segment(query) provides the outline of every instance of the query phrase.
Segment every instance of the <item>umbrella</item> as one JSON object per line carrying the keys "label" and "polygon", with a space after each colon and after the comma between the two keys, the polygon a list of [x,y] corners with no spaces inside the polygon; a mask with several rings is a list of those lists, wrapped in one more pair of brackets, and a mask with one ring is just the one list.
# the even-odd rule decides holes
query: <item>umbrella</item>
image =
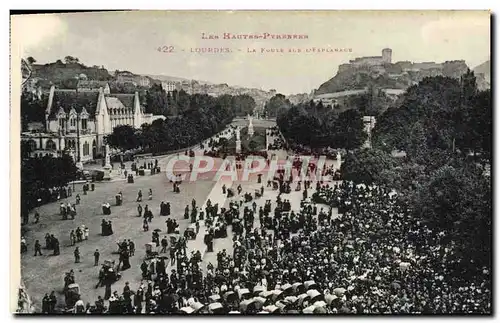
{"label": "umbrella", "polygon": [[194,312],[196,310],[194,309],[193,308],[188,306],[189,307],[182,307],[180,310],[185,313],[188,314],[190,314]]}
{"label": "umbrella", "polygon": [[304,309],[303,308],[303,313],[306,314],[313,314],[315,309],[316,309],[316,307],[312,305],[308,307]]}
{"label": "umbrella", "polygon": [[314,288],[312,287],[316,285],[316,283],[312,280],[308,280],[310,281],[306,281],[304,284],[305,288],[308,290]]}
{"label": "umbrella", "polygon": [[299,282],[296,282],[298,283],[294,283],[293,286],[292,284],[294,291],[297,291],[298,288],[302,286],[303,286],[303,284]]}
{"label": "umbrella", "polygon": [[273,305],[269,305],[269,306],[264,307],[264,310],[268,312],[268,313],[272,313],[279,309],[277,306]]}
{"label": "umbrella", "polygon": [[162,230],[158,228],[153,231],[155,232],[161,232]]}
{"label": "umbrella", "polygon": [[245,289],[240,289],[238,290],[238,294],[240,298],[244,295],[247,294],[251,293],[250,292],[248,289],[244,288]]}
{"label": "umbrella", "polygon": [[215,302],[217,302],[219,299],[220,301],[220,296],[216,294],[212,295],[208,298],[212,301]]}
{"label": "umbrella", "polygon": [[258,303],[264,304],[267,300],[266,298],[260,297],[254,297],[253,300]]}
{"label": "umbrella", "polygon": [[285,291],[294,287],[290,284],[288,283],[281,286],[281,288],[282,291]]}
{"label": "umbrella", "polygon": [[241,302],[240,303],[240,308],[242,311],[246,311],[251,304],[255,303],[256,302],[252,299],[248,299],[250,300],[245,300]]}
{"label": "umbrella", "polygon": [[273,295],[273,292],[271,291],[264,291],[260,293],[259,296],[266,298],[267,298],[272,295]]}
{"label": "umbrella", "polygon": [[323,295],[316,290],[314,288],[313,290],[309,290],[307,293],[307,294],[311,299],[311,300],[317,297]]}
{"label": "umbrella", "polygon": [[209,309],[212,311],[223,308],[222,304],[218,302],[214,303],[213,303],[209,305]]}
{"label": "umbrella", "polygon": [[313,305],[316,307],[323,307],[327,305],[327,303],[323,301],[316,301]]}
{"label": "umbrella", "polygon": [[257,295],[258,295],[266,289],[263,286],[259,285],[255,286],[253,289],[253,293]]}
{"label": "umbrella", "polygon": [[346,289],[344,288],[336,288],[332,291],[338,296],[342,296],[346,291]]}
{"label": "umbrella", "polygon": [[325,308],[323,307],[316,307],[313,313],[316,314],[326,314],[327,312]]}
{"label": "umbrella", "polygon": [[277,299],[283,292],[282,290],[273,290],[272,292],[273,296],[272,297],[273,299]]}
{"label": "umbrella", "polygon": [[295,303],[298,299],[298,297],[294,296],[288,296],[285,298],[285,302],[286,301],[290,303]]}
{"label": "umbrella", "polygon": [[334,300],[338,298],[336,295],[329,294],[325,296],[325,299],[328,304],[331,304]]}
{"label": "umbrella", "polygon": [[197,303],[194,303],[190,306],[196,311],[198,311],[204,307],[205,305],[199,302],[195,302]]}
{"label": "umbrella", "polygon": [[242,314],[238,311],[231,311],[227,314]]}
{"label": "umbrella", "polygon": [[305,294],[302,294],[298,296],[299,304],[301,304],[308,298],[310,297],[308,295],[304,293]]}

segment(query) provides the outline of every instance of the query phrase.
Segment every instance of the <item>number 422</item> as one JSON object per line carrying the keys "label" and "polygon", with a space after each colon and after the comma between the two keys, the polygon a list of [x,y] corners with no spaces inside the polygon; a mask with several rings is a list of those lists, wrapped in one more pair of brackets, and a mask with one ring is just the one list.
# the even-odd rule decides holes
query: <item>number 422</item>
{"label": "number 422", "polygon": [[159,52],[168,53],[172,53],[174,49],[174,46],[161,46],[157,48],[158,53]]}

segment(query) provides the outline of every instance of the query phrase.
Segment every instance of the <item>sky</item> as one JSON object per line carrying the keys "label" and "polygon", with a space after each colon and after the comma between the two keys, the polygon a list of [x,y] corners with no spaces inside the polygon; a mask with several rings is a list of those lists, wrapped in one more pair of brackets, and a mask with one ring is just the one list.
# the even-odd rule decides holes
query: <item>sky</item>
{"label": "sky", "polygon": [[[486,11],[298,11],[188,11],[131,11],[123,12],[53,14],[16,16],[12,18],[12,35],[24,58],[31,56],[40,64],[52,62],[70,55],[77,58],[87,66],[102,65],[110,71],[126,70],[139,74],[165,75],[268,90],[275,89],[282,94],[308,93],[335,75],[339,65],[357,57],[368,56],[380,56],[383,48],[392,48],[392,62],[407,60],[416,62],[429,61],[439,62],[462,59],[472,68],[490,59],[490,14]],[[267,39],[222,39],[224,34],[268,34]],[[307,39],[270,39],[275,34],[307,35]],[[231,52],[203,53],[195,52],[201,48],[207,49],[222,48]],[[202,39],[202,33],[219,36],[219,39]],[[311,52],[312,48],[322,49],[326,52]],[[345,50],[335,52],[335,48]]]}

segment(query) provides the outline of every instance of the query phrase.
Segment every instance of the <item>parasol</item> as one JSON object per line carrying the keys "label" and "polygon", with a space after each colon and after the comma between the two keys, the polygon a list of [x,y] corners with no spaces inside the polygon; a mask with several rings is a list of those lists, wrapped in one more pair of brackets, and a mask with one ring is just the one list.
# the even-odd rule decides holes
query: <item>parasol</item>
{"label": "parasol", "polygon": [[260,295],[261,292],[265,291],[265,288],[263,286],[259,285],[255,286],[253,289],[253,293],[256,295]]}
{"label": "parasol", "polygon": [[322,301],[316,301],[313,305],[316,307],[324,307],[328,304],[326,302]]}
{"label": "parasol", "polygon": [[298,298],[299,297],[293,296],[288,296],[285,298],[285,302],[286,301],[293,304],[293,303],[297,302]]}
{"label": "parasol", "polygon": [[307,295],[311,298],[311,300],[319,296],[322,296],[322,294],[316,290],[314,289],[312,290],[307,291]]}
{"label": "parasol", "polygon": [[302,304],[305,300],[309,298],[309,296],[308,295],[304,293],[305,294],[300,294],[298,297],[299,304]]}
{"label": "parasol", "polygon": [[269,305],[269,306],[264,307],[264,310],[269,313],[272,313],[278,310],[279,308],[277,306],[273,305]]}
{"label": "parasol", "polygon": [[243,295],[249,294],[251,292],[246,288],[242,288],[244,289],[240,289],[239,288],[238,293],[240,299]]}
{"label": "parasol", "polygon": [[314,311],[314,314],[326,314],[327,312],[327,310],[323,307],[316,307]]}
{"label": "parasol", "polygon": [[315,309],[316,309],[316,307],[312,305],[308,307],[304,309],[303,308],[303,313],[306,314],[313,314]]}
{"label": "parasol", "polygon": [[281,288],[282,291],[286,291],[293,288],[294,287],[290,284],[289,283],[282,285]]}
{"label": "parasol", "polygon": [[310,281],[306,281],[304,284],[305,288],[308,290],[314,288],[316,284],[313,280],[308,280]]}
{"label": "parasol", "polygon": [[258,303],[264,304],[267,300],[266,298],[260,297],[254,297],[253,300]]}
{"label": "parasol", "polygon": [[199,302],[196,302],[192,304],[191,307],[196,311],[198,311],[202,309],[205,305]]}
{"label": "parasol", "polygon": [[338,298],[336,295],[329,294],[325,296],[325,299],[328,304],[331,304],[334,300]]}
{"label": "parasol", "polygon": [[161,232],[162,230],[158,228],[153,231],[155,232]]}
{"label": "parasol", "polygon": [[260,293],[259,296],[266,298],[271,297],[269,296],[273,295],[273,292],[271,291],[264,291]]}
{"label": "parasol", "polygon": [[220,296],[216,294],[212,295],[208,298],[212,301],[215,302],[216,302],[220,300]]}
{"label": "parasol", "polygon": [[334,293],[338,296],[342,296],[346,291],[346,289],[344,288],[336,288],[333,290],[333,294]]}
{"label": "parasol", "polygon": [[183,307],[179,310],[182,312],[187,313],[185,314],[190,314],[194,312],[196,310],[194,309],[193,308],[188,306],[189,307]]}
{"label": "parasol", "polygon": [[222,304],[218,302],[214,303],[213,303],[209,305],[209,309],[212,311],[217,310],[223,308]]}

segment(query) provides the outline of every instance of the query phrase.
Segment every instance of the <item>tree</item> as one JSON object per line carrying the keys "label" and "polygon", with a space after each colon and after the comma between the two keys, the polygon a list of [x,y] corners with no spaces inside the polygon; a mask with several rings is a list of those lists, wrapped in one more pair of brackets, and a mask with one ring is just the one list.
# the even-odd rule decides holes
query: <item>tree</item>
{"label": "tree", "polygon": [[357,148],[361,146],[366,140],[368,136],[364,129],[364,125],[362,116],[357,110],[353,109],[349,109],[341,113],[335,123],[335,138],[336,146],[340,148],[344,148],[349,151]]}
{"label": "tree", "polygon": [[110,145],[110,147],[117,148],[124,150],[128,150],[138,148],[140,141],[135,129],[129,125],[121,125],[114,128],[112,133],[106,137],[106,143]]}
{"label": "tree", "polygon": [[265,113],[267,117],[277,117],[281,109],[282,110],[288,110],[292,105],[288,99],[282,94],[277,94],[271,98],[265,105],[264,110],[265,108]]}
{"label": "tree", "polygon": [[32,209],[41,203],[51,202],[52,197],[49,190],[56,189],[66,186],[72,180],[76,179],[77,169],[72,158],[65,154],[61,157],[56,158],[49,156],[45,156],[41,158],[28,158],[24,157],[21,161],[21,213],[26,214]]}
{"label": "tree", "polygon": [[79,59],[75,57],[69,56],[69,55],[64,58],[65,64],[77,64],[79,63]]}
{"label": "tree", "polygon": [[431,173],[429,180],[421,186],[414,196],[414,215],[424,221],[430,227],[436,230],[445,230],[449,235],[449,241],[455,241],[460,255],[460,264],[470,269],[478,269],[482,266],[491,266],[490,250],[492,241],[491,222],[492,211],[491,204],[491,182],[475,164],[465,163],[458,167],[444,166]]}
{"label": "tree", "polygon": [[382,150],[374,149],[362,149],[354,152],[348,153],[341,166],[341,173],[344,180],[352,181],[355,183],[360,183],[368,185],[381,182],[380,172],[385,169],[392,169],[396,163],[392,156]]}
{"label": "tree", "polygon": [[31,65],[32,65],[37,61],[31,56],[27,58],[27,62]]}

